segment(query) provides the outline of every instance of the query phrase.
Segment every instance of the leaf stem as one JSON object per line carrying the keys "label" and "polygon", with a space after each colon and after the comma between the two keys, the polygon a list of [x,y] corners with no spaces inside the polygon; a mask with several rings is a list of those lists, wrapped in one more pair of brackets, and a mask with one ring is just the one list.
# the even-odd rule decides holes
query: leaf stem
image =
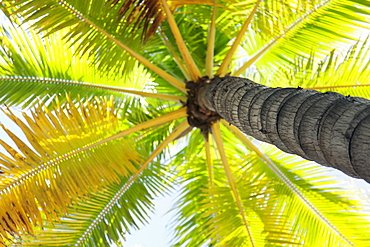
{"label": "leaf stem", "polygon": [[354,84],[352,85],[338,85],[328,86],[324,86],[312,87],[306,88],[304,89],[319,90],[331,89],[342,88],[349,88],[362,87],[366,87],[370,86],[370,84]]}
{"label": "leaf stem", "polygon": [[222,138],[220,129],[219,122],[212,124],[212,133],[213,135],[219,152],[223,166],[231,188],[238,208],[243,221],[244,226],[245,226],[248,237],[252,246],[256,246],[252,238],[252,236],[250,228],[249,223],[243,209],[241,198],[237,189],[235,181],[233,177],[232,173],[225,151]]}
{"label": "leaf stem", "polygon": [[208,136],[204,136],[204,142],[206,154],[206,163],[209,177],[209,181],[211,188],[213,185],[213,179],[212,164],[212,160],[210,148],[210,143],[209,134],[206,135]]}
{"label": "leaf stem", "polygon": [[168,39],[165,35],[161,29],[160,32],[162,39],[166,46],[166,47],[169,51],[173,57],[173,59],[178,66],[186,79],[186,80],[190,81],[191,79],[190,73],[189,73],[188,69],[184,63],[178,55],[172,46]]}
{"label": "leaf stem", "polygon": [[214,54],[215,36],[216,30],[216,24],[217,10],[217,6],[213,6],[213,11],[212,16],[211,23],[209,27],[208,35],[208,39],[206,57],[206,66],[205,64],[206,70],[206,75],[211,78],[213,77],[214,56]]}
{"label": "leaf stem", "polygon": [[191,78],[195,83],[201,76],[201,74],[190,53],[187,47],[186,46],[178,27],[173,15],[166,1],[167,0],[161,0],[162,4],[163,7],[166,14],[169,25],[174,36],[179,50],[184,60],[186,65],[188,67],[190,74]]}
{"label": "leaf stem", "polygon": [[0,77],[0,81],[14,81],[31,82],[52,83],[72,85],[86,87],[95,88],[99,89],[119,92],[132,94],[141,96],[166,100],[177,102],[185,102],[187,98],[183,96],[171,95],[155,93],[145,92],[137,90],[129,89],[118,87],[103,85],[96,84],[84,82],[68,80],[63,80],[52,78],[40,78],[34,77],[30,78],[26,77]]}
{"label": "leaf stem", "polygon": [[242,73],[248,68],[257,60],[269,49],[274,45],[281,39],[284,37],[299,24],[308,17],[317,11],[319,8],[324,6],[330,2],[332,0],[327,0],[320,4],[315,6],[314,8],[307,12],[301,17],[294,22],[284,30],[282,32],[280,35],[278,35],[268,42],[266,46],[264,47],[258,52],[249,60],[238,70],[236,72],[232,73],[232,76],[234,76],[238,77]]}
{"label": "leaf stem", "polygon": [[257,0],[257,1],[253,9],[243,25],[236,38],[230,49],[227,54],[222,63],[217,73],[218,76],[223,77],[226,75],[229,66],[234,55],[236,50],[240,44],[243,37],[248,27],[258,8],[261,1],[262,0]]}

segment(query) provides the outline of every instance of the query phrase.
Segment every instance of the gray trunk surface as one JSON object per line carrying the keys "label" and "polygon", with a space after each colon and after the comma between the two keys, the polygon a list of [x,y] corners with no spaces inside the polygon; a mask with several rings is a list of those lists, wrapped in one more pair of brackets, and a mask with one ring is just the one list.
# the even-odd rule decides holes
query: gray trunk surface
{"label": "gray trunk surface", "polygon": [[332,92],[323,93],[312,90],[306,90],[299,88],[272,88],[257,84],[247,79],[234,77],[217,78],[200,90],[198,101],[202,108],[215,111],[222,117],[245,133],[257,139],[274,145],[287,153],[296,154],[306,159],[315,161],[320,164],[338,169],[350,176],[363,179],[370,183],[370,101],[363,98],[345,96]]}

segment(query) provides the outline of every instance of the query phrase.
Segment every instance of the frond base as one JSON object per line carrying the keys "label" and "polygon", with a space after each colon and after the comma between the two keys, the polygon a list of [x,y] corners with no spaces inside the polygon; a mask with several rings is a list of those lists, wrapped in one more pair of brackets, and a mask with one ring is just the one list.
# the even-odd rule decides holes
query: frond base
{"label": "frond base", "polygon": [[199,94],[205,86],[212,81],[208,76],[203,76],[205,77],[199,78],[197,82],[189,81],[186,83],[186,87],[188,90],[188,99],[186,103],[187,108],[188,120],[189,125],[193,127],[199,128],[203,134],[209,134],[212,124],[216,122],[222,118],[217,112],[207,109],[199,104],[199,97],[202,97]]}

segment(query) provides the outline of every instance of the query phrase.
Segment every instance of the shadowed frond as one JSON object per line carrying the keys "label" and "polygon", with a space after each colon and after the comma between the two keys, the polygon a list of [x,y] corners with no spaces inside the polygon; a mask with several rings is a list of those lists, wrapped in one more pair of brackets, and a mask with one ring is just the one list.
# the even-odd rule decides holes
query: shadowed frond
{"label": "shadowed frond", "polygon": [[109,0],[108,2],[114,6],[119,4],[119,12],[118,17],[125,25],[131,29],[131,32],[142,30],[142,41],[146,41],[156,32],[158,28],[161,23],[165,18],[163,14],[159,0],[143,0],[145,1],[137,0],[122,1],[116,0]]}
{"label": "shadowed frond", "polygon": [[[131,0],[125,1],[113,0],[109,1],[113,6],[118,4],[120,8],[118,17],[123,23],[129,27],[131,32],[136,33],[142,29],[142,38],[144,42],[148,40],[152,35],[154,35],[158,28],[165,18],[161,5],[160,0]],[[203,0],[199,1],[185,0],[179,1],[168,1],[168,4],[171,10],[173,10],[180,6],[192,4],[213,4],[213,0]]]}

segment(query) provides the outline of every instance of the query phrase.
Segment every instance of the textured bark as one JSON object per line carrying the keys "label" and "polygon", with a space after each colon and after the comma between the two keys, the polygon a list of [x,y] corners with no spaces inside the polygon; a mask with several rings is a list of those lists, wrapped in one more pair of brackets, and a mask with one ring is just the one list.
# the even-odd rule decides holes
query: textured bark
{"label": "textured bark", "polygon": [[202,108],[214,111],[230,123],[236,126],[243,132],[259,140],[272,144],[286,152],[296,154],[306,159],[315,161],[320,164],[338,169],[350,176],[364,179],[370,183],[370,101],[362,98],[345,96],[332,92],[323,93],[312,90],[306,90],[299,88],[270,88],[253,82],[247,79],[233,77],[215,78],[200,91],[198,101]]}

